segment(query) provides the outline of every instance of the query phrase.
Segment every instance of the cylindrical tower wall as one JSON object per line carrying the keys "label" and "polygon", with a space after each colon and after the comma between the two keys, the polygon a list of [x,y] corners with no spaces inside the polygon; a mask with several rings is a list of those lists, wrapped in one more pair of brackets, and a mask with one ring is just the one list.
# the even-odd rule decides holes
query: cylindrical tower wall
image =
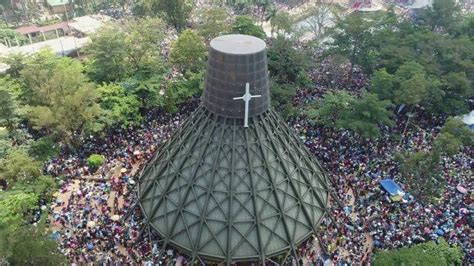
{"label": "cylindrical tower wall", "polygon": [[269,82],[268,73],[266,51],[266,45],[262,40],[255,37],[244,35],[226,35],[215,38],[211,41],[210,45],[207,76],[205,80],[205,88],[202,100],[204,107],[210,111],[221,116],[231,118],[244,118],[245,104],[243,100],[234,100],[233,97],[242,97],[245,92],[246,83],[249,83],[250,95],[262,95],[258,98],[252,98],[249,102],[249,117],[258,115],[266,111],[270,106]]}

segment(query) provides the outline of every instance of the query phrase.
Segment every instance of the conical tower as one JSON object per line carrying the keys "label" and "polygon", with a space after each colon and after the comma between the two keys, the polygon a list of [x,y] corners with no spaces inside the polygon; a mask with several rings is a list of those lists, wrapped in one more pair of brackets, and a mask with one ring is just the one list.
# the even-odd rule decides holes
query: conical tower
{"label": "conical tower", "polygon": [[296,250],[297,246],[313,234],[326,212],[329,196],[328,179],[320,165],[274,110],[270,109],[270,97],[265,43],[257,38],[244,35],[226,35],[211,40],[205,89],[201,105],[184,124],[180,130],[155,154],[143,171],[138,186],[139,202],[147,222],[158,232],[165,246],[170,245],[193,258],[208,262],[227,263],[249,261],[265,262],[269,258]]}

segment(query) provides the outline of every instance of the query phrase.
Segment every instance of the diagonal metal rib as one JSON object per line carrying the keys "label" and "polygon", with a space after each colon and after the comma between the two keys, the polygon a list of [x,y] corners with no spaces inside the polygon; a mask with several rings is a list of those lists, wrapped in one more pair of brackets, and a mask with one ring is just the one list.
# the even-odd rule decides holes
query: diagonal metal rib
{"label": "diagonal metal rib", "polygon": [[[310,189],[313,193],[313,195],[321,206],[325,211],[327,214],[331,214],[330,210],[327,209],[327,201],[326,203],[321,199],[319,194],[314,190],[312,186],[309,186],[308,189]],[[276,134],[278,139],[280,139],[280,143],[284,144],[286,149],[289,150],[291,149],[288,146],[287,142],[281,139],[281,134]],[[311,182],[304,171],[300,171],[302,178],[309,184],[311,184]],[[294,164],[298,164],[297,160],[294,158],[293,154],[289,153],[289,155]],[[273,123],[272,119],[269,119],[272,124],[274,128],[278,128],[278,125],[273,124]],[[269,130],[264,122],[264,126],[267,131]],[[324,216],[323,214],[320,218],[320,221]],[[328,216],[333,220],[334,221],[332,216]],[[325,182],[321,180],[320,180],[320,182]],[[299,144],[297,147],[302,144]],[[275,116],[272,117],[275,118]],[[316,176],[318,176],[317,173]],[[313,231],[316,232],[316,231],[317,230]]]}
{"label": "diagonal metal rib", "polygon": [[232,131],[231,163],[231,166],[229,192],[229,198],[228,215],[228,219],[227,223],[228,223],[226,257],[226,266],[231,266],[230,265],[232,261],[231,254],[231,234],[233,218],[232,216],[233,196],[234,198],[233,189],[233,181],[235,168],[234,170],[235,162],[234,164],[235,157],[234,159],[235,147],[236,124],[236,120],[234,118],[233,122]]}
{"label": "diagonal metal rib", "polygon": [[[221,129],[219,140],[217,144],[217,153],[214,159],[213,165],[211,173],[211,180],[210,185],[208,188],[204,206],[204,209],[200,218],[200,224],[197,237],[196,245],[193,251],[192,257],[195,257],[201,248],[200,243],[202,234],[202,230],[204,225],[207,214],[209,202],[212,192],[214,185],[216,174],[216,169],[218,165],[220,154],[222,150],[222,144],[225,131],[225,127],[221,125],[220,129]],[[224,248],[218,245],[220,249],[224,252]],[[216,243],[219,244],[219,243],[216,237]],[[224,119],[224,124],[228,120]],[[211,232],[212,234],[212,230],[208,230]]]}
{"label": "diagonal metal rib", "polygon": [[[258,214],[257,215],[257,211],[256,196],[257,198],[256,191],[253,181],[253,167],[252,165],[253,161],[250,155],[249,149],[251,146],[249,143],[248,132],[246,131],[252,129],[256,128],[254,122],[251,126],[251,127],[244,130],[244,136],[246,144],[246,152],[248,165],[249,179],[251,187],[252,193],[251,198],[252,196],[253,208],[254,214],[255,219],[257,235],[259,251],[260,255],[260,259],[263,263],[265,260],[265,254],[264,250],[262,250],[263,245],[262,244],[261,235],[259,226],[260,222],[260,218]],[[253,122],[253,118],[252,121]]]}
{"label": "diagonal metal rib", "polygon": [[[303,147],[302,150],[308,156],[303,156],[303,160],[304,160],[307,166],[315,172],[320,172],[327,181],[331,182],[332,186],[333,187],[329,187],[325,181],[320,179],[317,174],[318,179],[336,201],[341,208],[343,205],[334,189],[337,186],[332,178],[329,178],[329,176],[324,169],[320,164],[318,160],[313,160],[309,161],[309,158],[314,158],[314,155],[310,153],[306,147]],[[292,142],[294,146],[301,145],[301,142],[297,140],[296,136],[290,130],[286,123],[282,123],[281,127],[288,137],[289,135],[288,141]],[[270,113],[274,119],[278,119],[277,115],[272,110]],[[317,170],[311,162],[313,162],[318,166]]]}
{"label": "diagonal metal rib", "polygon": [[[189,183],[188,184],[187,183],[185,196],[180,203],[180,204],[177,209],[178,214],[176,216],[168,235],[165,238],[165,243],[169,243],[170,239],[170,238],[173,234],[177,221],[180,216],[183,207],[190,193],[193,183],[195,180],[197,176],[197,172],[202,162],[203,157],[207,150],[212,139],[213,134],[217,126],[217,121],[213,119],[213,125],[212,123],[211,131],[207,138],[206,145],[202,152],[200,156],[199,155],[200,161],[196,163],[194,168],[193,175]],[[196,143],[197,143],[199,138],[196,138],[196,140],[194,143],[193,148]],[[194,242],[190,238],[191,243]]]}

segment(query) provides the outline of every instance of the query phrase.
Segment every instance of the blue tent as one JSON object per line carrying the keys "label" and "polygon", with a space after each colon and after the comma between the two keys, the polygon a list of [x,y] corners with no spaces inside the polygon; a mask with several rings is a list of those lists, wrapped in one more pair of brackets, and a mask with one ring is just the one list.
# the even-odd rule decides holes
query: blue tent
{"label": "blue tent", "polygon": [[382,187],[391,195],[400,195],[402,191],[398,184],[397,185],[393,179],[384,179],[386,180],[382,180],[379,182]]}

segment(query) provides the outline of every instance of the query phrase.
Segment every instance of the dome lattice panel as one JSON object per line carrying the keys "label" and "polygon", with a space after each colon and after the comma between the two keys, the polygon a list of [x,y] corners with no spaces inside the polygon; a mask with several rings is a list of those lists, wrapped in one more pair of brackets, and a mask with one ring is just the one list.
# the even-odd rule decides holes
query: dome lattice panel
{"label": "dome lattice panel", "polygon": [[266,258],[292,250],[312,234],[324,215],[328,200],[328,180],[319,164],[272,109],[253,118],[248,128],[243,128],[237,119],[220,117],[200,107],[187,121],[178,133],[152,158],[143,172],[139,184],[139,201],[147,220],[163,239],[167,243],[195,258],[217,262],[262,261]]}

